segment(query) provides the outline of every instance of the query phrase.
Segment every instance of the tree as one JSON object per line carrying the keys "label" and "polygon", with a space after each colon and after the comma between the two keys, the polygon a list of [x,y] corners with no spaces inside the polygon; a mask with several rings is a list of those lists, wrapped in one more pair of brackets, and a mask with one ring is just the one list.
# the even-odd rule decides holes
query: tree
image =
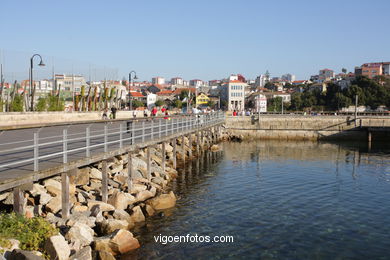
{"label": "tree", "polygon": [[342,73],[346,74],[347,73],[347,69],[346,68],[342,68]]}
{"label": "tree", "polygon": [[137,100],[133,100],[132,103],[133,108],[144,107],[144,103],[141,101]]}
{"label": "tree", "polygon": [[210,100],[209,100],[207,105],[211,108],[213,108],[214,107],[216,103],[214,101]]}
{"label": "tree", "polygon": [[47,103],[47,99],[42,97],[41,98],[40,97],[36,106],[36,111],[37,111],[41,112],[46,110]]}
{"label": "tree", "polygon": [[270,99],[269,99],[267,103],[267,111],[280,112],[282,108],[282,97],[275,97]]}
{"label": "tree", "polygon": [[303,106],[303,103],[302,98],[303,94],[299,92],[296,92],[291,95],[291,109],[295,111],[297,111],[302,110]]}
{"label": "tree", "polygon": [[21,95],[17,94],[18,95],[15,95],[14,99],[11,104],[11,111],[14,112],[23,112],[23,99]]}
{"label": "tree", "polygon": [[156,106],[160,107],[165,105],[165,102],[162,100],[157,100],[155,103]]}
{"label": "tree", "polygon": [[177,99],[173,102],[173,104],[172,105],[177,108],[182,108],[183,102],[181,100]]}

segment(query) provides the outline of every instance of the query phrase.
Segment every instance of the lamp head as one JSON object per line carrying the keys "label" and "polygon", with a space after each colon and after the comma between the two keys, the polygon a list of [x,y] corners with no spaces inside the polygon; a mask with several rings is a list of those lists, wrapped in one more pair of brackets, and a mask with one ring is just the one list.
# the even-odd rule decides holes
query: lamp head
{"label": "lamp head", "polygon": [[133,79],[136,80],[139,78],[135,75]]}
{"label": "lamp head", "polygon": [[45,65],[42,60],[41,60],[39,64],[37,65],[41,66],[45,66]]}

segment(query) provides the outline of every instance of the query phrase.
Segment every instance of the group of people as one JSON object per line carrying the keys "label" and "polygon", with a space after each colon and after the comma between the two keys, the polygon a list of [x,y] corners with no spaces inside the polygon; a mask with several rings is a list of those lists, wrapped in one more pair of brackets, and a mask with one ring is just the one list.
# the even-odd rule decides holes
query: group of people
{"label": "group of people", "polygon": [[110,110],[111,110],[111,114],[109,116],[108,113],[108,109],[106,108],[103,112],[102,119],[105,120],[110,119],[108,118],[112,119],[116,119],[116,115],[117,109],[115,106],[112,106]]}
{"label": "group of people", "polygon": [[[110,110],[111,111],[110,115],[108,112],[108,108],[104,109],[102,116],[102,119],[105,120],[112,119],[116,119],[116,115],[117,109],[114,105]],[[164,116],[164,119],[169,119],[169,115],[168,108],[162,106],[161,111]],[[150,111],[150,115],[153,117],[156,117],[158,112],[158,111],[157,107],[152,107],[154,108]],[[145,109],[143,115],[144,117],[148,117],[149,115],[149,110],[147,109]],[[133,118],[136,118],[137,113],[136,112],[134,109],[133,114]]]}

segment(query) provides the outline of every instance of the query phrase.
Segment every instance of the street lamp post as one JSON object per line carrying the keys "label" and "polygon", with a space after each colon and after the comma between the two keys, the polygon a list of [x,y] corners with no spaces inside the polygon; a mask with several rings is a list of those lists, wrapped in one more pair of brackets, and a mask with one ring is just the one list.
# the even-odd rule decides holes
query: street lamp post
{"label": "street lamp post", "polygon": [[41,66],[45,66],[45,64],[43,62],[41,55],[37,54],[34,54],[30,59],[30,80],[31,102],[31,106],[30,110],[33,111],[34,111],[34,102],[35,86],[33,86],[33,59],[36,55],[37,56],[40,58],[40,63],[37,65]]}
{"label": "street lamp post", "polygon": [[[132,110],[132,106],[131,93],[130,94],[131,90],[131,83],[132,79],[135,80],[137,80],[138,79],[135,71],[134,70],[130,72],[129,75],[129,108],[130,112]],[[133,78],[131,77],[132,73],[134,73],[134,77]]]}

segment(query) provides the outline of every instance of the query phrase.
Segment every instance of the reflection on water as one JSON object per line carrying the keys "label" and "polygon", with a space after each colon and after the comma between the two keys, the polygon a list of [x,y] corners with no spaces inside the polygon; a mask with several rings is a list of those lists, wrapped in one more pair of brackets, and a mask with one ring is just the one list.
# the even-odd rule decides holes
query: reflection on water
{"label": "reflection on water", "polygon": [[[179,199],[175,208],[157,215],[135,233],[143,247],[133,254],[125,256],[121,259],[316,259],[390,259],[390,147],[376,145],[368,149],[366,145],[305,142],[260,141],[248,143],[223,143],[223,152],[215,153],[204,153],[202,157],[184,166],[185,170],[172,185]],[[234,237],[234,243],[156,243],[153,236],[164,235],[230,235]]]}

